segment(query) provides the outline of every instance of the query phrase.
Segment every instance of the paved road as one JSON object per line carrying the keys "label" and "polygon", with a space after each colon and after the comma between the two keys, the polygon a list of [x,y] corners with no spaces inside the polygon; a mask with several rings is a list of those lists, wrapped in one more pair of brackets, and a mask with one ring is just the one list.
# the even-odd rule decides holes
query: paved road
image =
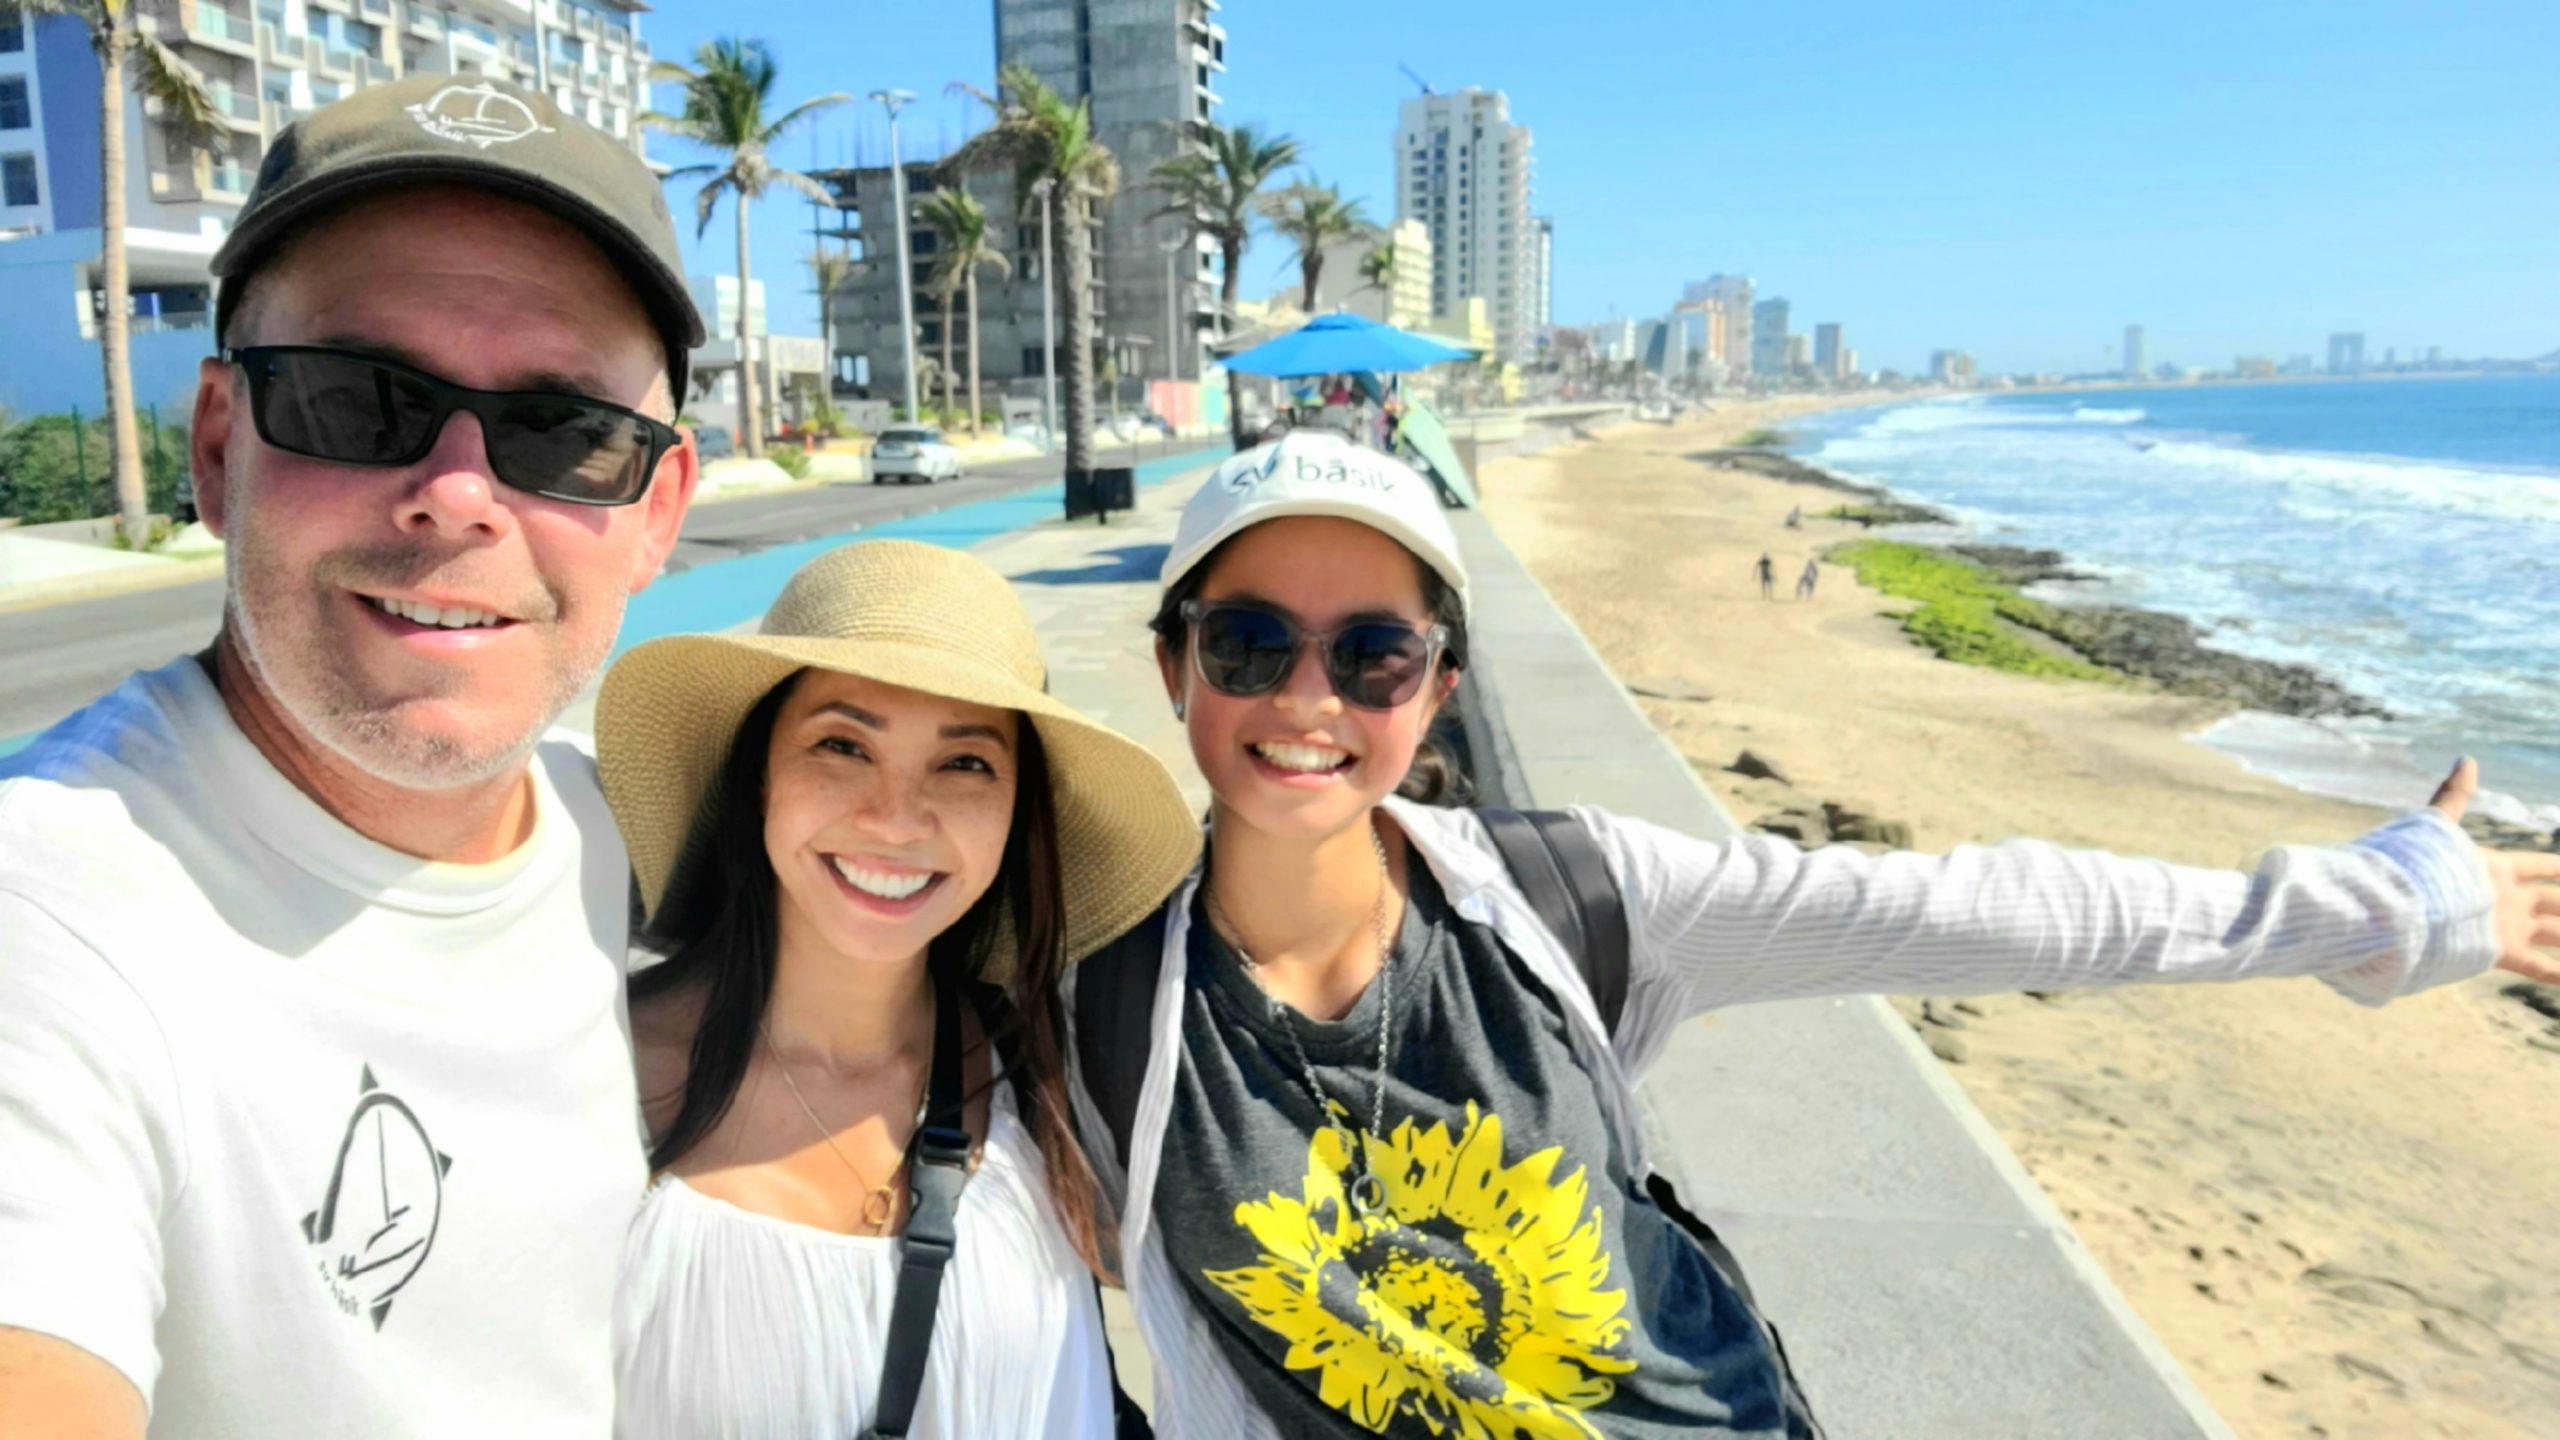
{"label": "paved road", "polygon": [[[0,616],[0,743],[42,728],[106,691],[130,673],[205,647],[218,627],[224,585],[214,579]],[[984,464],[962,481],[929,485],[827,485],[704,505],[690,515],[667,568],[674,572],[771,546],[852,530],[907,515],[1005,495],[1055,481],[1062,471],[1056,456]],[[1098,458],[1105,464],[1132,464],[1214,442],[1179,440],[1105,449]]]}

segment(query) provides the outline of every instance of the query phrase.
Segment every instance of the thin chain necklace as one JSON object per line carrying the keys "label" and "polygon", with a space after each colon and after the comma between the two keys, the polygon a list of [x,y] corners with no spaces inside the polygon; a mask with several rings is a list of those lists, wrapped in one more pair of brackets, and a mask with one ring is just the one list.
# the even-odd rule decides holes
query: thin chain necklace
{"label": "thin chain necklace", "polygon": [[[795,1101],[821,1139],[862,1188],[863,1202],[859,1220],[877,1236],[885,1236],[896,1215],[897,1199],[892,1185],[907,1162],[904,1154],[880,1184],[874,1186],[839,1145],[834,1133],[816,1114],[797,1085],[771,1038],[768,1025],[760,1020],[759,1031],[768,1053]],[[927,1099],[924,1087],[920,1085],[915,1112],[915,1126],[922,1126]],[[930,1084],[931,1065],[928,1060],[925,1084]]]}
{"label": "thin chain necklace", "polygon": [[1267,999],[1271,1021],[1282,1031],[1306,1086],[1326,1123],[1335,1131],[1358,1170],[1348,1191],[1354,1210],[1365,1218],[1384,1207],[1385,1187],[1368,1161],[1368,1136],[1383,1136],[1385,1092],[1393,1014],[1393,955],[1386,924],[1387,897],[1391,884],[1386,855],[1373,821],[1369,835],[1378,866],[1379,884],[1371,922],[1379,959],[1380,1002],[1376,1063],[1372,1081],[1372,1120],[1367,1134],[1355,1137],[1342,1122],[1340,1109],[1331,1101],[1298,1038],[1292,1008],[1271,993],[1260,966],[1243,944],[1241,932],[1224,910],[1213,884],[1206,890],[1207,905],[1217,928],[1225,934],[1248,976]]}

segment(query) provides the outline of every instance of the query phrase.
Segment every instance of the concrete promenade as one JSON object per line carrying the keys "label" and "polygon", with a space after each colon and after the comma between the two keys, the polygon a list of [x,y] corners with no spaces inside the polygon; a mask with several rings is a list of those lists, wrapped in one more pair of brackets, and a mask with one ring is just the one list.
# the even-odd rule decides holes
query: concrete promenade
{"label": "concrete promenade", "polygon": [[[1648,1080],[1659,1162],[1736,1250],[1834,1440],[2189,1440],[2230,1434],[2099,1272],[2057,1212],[1935,1061],[1881,1000],[1863,998],[1745,1007],[1687,1025]],[[1478,722],[1470,735],[1480,775],[1508,805],[1592,803],[1713,838],[1734,827],[1562,614],[1474,512],[1453,512],[1477,589]],[[1141,490],[1139,509],[1104,527],[1048,521],[979,541],[971,548],[1014,582],[1044,639],[1054,693],[1153,748],[1201,805],[1207,797],[1162,692],[1145,627],[1176,512],[1203,470]],[[1113,1340],[1134,1393],[1146,1397],[1144,1358],[1113,1293]]]}

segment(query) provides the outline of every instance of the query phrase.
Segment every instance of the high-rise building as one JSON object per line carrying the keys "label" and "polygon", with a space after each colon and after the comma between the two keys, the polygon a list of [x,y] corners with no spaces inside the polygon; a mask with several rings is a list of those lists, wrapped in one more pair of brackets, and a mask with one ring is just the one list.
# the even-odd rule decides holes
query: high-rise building
{"label": "high-rise building", "polygon": [[1675,316],[1644,322],[1642,345],[1643,366],[1651,373],[1672,381],[1687,379],[1690,373],[1689,329]]}
{"label": "high-rise building", "polygon": [[1733,378],[1736,368],[1733,358],[1733,318],[1722,300],[1711,293],[1700,293],[1677,303],[1669,320],[1684,329],[1690,378],[1714,385],[1723,385]]}
{"label": "high-rise building", "polygon": [[1809,338],[1801,333],[1788,335],[1786,343],[1784,374],[1791,378],[1805,373],[1811,369],[1811,352]]}
{"label": "high-rise building", "polygon": [[[894,400],[903,398],[906,348],[902,341],[895,206],[890,169],[881,165],[810,172],[831,194],[842,227],[829,233],[857,238],[861,247],[850,279],[828,303],[829,367],[834,392]],[[985,171],[963,177],[962,185],[986,210],[989,242],[1012,261],[1006,274],[980,271],[978,372],[983,387],[1038,380],[1045,373],[1042,259],[1038,210],[1016,211],[1011,174]],[[940,298],[932,289],[940,237],[915,211],[914,198],[946,182],[935,163],[911,159],[903,164],[909,203],[908,274],[921,403],[938,403],[939,393],[929,383],[944,354]],[[965,385],[971,362],[963,299],[956,301],[950,351],[957,384]],[[1157,293],[1164,290],[1163,256],[1158,256]]]}
{"label": "high-rise building", "polygon": [[2137,324],[2124,327],[2122,353],[2122,373],[2125,378],[2139,380],[2147,376],[2145,328]]}
{"label": "high-rise building", "polygon": [[1726,338],[1729,357],[1728,375],[1737,380],[1747,378],[1758,368],[1754,362],[1755,322],[1752,281],[1746,276],[1717,274],[1705,281],[1692,282],[1684,286],[1683,304],[1712,299],[1722,307],[1726,318]]}
{"label": "high-rise building", "polygon": [[2365,370],[2364,351],[2364,335],[2360,332],[2337,332],[2330,335],[2328,341],[2328,373],[2335,375],[2348,375],[2361,373]]}
{"label": "high-rise building", "polygon": [[[227,232],[270,145],[293,119],[353,91],[416,73],[450,74],[459,86],[492,77],[551,93],[560,106],[640,148],[653,57],[639,33],[640,0],[137,0],[141,22],[202,78],[227,142],[220,155],[173,130],[156,103],[124,97],[126,248],[132,304],[131,366],[138,399],[164,405],[194,390],[197,362],[211,349],[209,258]],[[102,218],[98,145],[102,77],[82,20],[14,13],[0,21],[0,337],[0,405],[22,413],[98,406],[102,384],[94,326]]]}
{"label": "high-rise building", "polygon": [[1932,353],[1931,366],[1931,378],[1941,384],[1958,386],[1969,385],[1975,377],[1974,360],[1969,353],[1958,350],[1939,350]]}
{"label": "high-rise building", "polygon": [[1842,326],[1837,322],[1825,322],[1817,325],[1815,331],[1813,364],[1816,371],[1825,378],[1836,381],[1845,378],[1847,372],[1843,360]]}
{"label": "high-rise building", "polygon": [[1771,377],[1783,377],[1785,372],[1790,310],[1789,301],[1783,297],[1774,297],[1754,305],[1752,312],[1752,331],[1749,345],[1751,369],[1756,374]]}
{"label": "high-rise building", "polygon": [[[1157,163],[1201,144],[1201,127],[1214,123],[1221,100],[1213,85],[1226,68],[1224,28],[1214,22],[1217,0],[994,0],[997,62],[1020,62],[1065,100],[1088,102],[1096,139],[1118,159],[1122,193],[1105,211],[1097,239],[1097,270],[1101,285],[1095,340],[1109,354],[1131,347],[1140,353],[1139,374],[1197,380],[1203,365],[1202,329],[1220,324],[1215,314],[1216,247],[1203,236],[1185,241],[1179,219],[1155,216],[1147,181]],[[1188,251],[1188,262],[1178,260],[1168,300],[1167,250]],[[1163,355],[1170,334],[1176,354]]]}
{"label": "high-rise building", "polygon": [[1430,230],[1434,257],[1434,314],[1450,314],[1472,296],[1486,300],[1499,359],[1516,363],[1529,358],[1540,305],[1530,200],[1532,167],[1530,129],[1510,122],[1507,95],[1469,87],[1450,94],[1428,94],[1403,101],[1393,145],[1397,219],[1417,219]]}

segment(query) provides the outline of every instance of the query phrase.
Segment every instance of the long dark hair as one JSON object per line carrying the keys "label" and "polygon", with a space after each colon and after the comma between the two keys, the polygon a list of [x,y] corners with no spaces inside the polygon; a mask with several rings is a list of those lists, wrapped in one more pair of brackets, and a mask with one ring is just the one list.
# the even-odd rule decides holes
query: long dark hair
{"label": "long dark hair", "polygon": [[[777,880],[765,846],[763,797],[772,729],[803,670],[774,685],[741,721],[715,783],[704,798],[662,902],[643,930],[642,942],[668,958],[635,974],[628,989],[635,1002],[691,987],[700,990],[700,1007],[676,1115],[651,1144],[649,1167],[662,1171],[702,1142],[727,1114],[747,1073],[771,996],[779,942]],[[1018,725],[1016,799],[997,879],[972,907],[927,946],[927,968],[971,997],[1015,1087],[1022,1121],[1037,1146],[1062,1226],[1082,1261],[1100,1274],[1092,1175],[1073,1136],[1064,1079],[1063,892],[1054,800],[1045,752],[1033,723],[1025,716]],[[1012,975],[1000,989],[984,979],[1008,939],[1014,948]]]}
{"label": "long dark hair", "polygon": [[[1469,644],[1465,612],[1458,592],[1435,568],[1407,552],[1416,568],[1426,615],[1448,632],[1438,663],[1446,671],[1463,671],[1468,664]],[[1185,603],[1197,597],[1234,536],[1230,536],[1168,587],[1149,626],[1178,665],[1189,665],[1187,625],[1181,613]],[[1425,736],[1397,790],[1399,796],[1425,804],[1441,805],[1457,803],[1463,786],[1460,769],[1437,739]]]}

